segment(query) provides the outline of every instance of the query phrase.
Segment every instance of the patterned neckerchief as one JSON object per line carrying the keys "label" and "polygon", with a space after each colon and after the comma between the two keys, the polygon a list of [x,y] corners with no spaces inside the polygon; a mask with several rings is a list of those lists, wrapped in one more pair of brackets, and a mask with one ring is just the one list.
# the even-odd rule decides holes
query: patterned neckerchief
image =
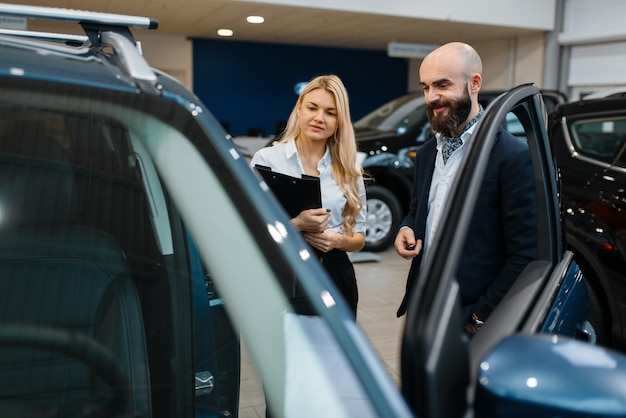
{"label": "patterned neckerchief", "polygon": [[441,136],[442,140],[442,155],[444,163],[445,164],[452,153],[462,145],[461,136],[475,124],[483,114],[484,110],[482,106],[480,106],[480,110],[478,114],[467,124],[460,135],[451,138],[444,135]]}

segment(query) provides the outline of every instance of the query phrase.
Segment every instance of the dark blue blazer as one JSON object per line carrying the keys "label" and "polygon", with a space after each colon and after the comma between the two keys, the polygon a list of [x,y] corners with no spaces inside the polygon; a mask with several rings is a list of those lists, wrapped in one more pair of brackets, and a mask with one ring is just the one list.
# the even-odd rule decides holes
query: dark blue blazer
{"label": "dark blue blazer", "polygon": [[[475,312],[482,320],[486,319],[528,263],[536,258],[537,246],[536,204],[534,182],[529,150],[525,141],[512,135],[501,128],[497,135],[468,232],[457,274],[460,290],[463,319]],[[401,224],[412,228],[417,239],[424,239],[429,195],[437,151],[435,136],[418,149],[415,159],[414,187],[409,211]],[[413,259],[407,280],[406,293],[397,313],[399,317],[405,313],[408,294],[416,282],[422,259],[421,255]]]}

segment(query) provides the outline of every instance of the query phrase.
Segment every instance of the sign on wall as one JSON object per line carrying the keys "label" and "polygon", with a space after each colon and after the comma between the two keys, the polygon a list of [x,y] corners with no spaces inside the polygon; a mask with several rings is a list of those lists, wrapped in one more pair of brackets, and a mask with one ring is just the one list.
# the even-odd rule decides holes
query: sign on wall
{"label": "sign on wall", "polygon": [[431,52],[435,50],[439,45],[427,44],[401,43],[402,42],[389,42],[387,51],[389,57],[414,58],[423,58]]}

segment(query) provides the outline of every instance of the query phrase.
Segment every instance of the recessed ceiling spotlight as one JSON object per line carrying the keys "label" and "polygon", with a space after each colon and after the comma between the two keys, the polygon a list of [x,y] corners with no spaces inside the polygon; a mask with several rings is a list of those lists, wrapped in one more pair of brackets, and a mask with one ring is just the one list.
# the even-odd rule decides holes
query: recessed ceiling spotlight
{"label": "recessed ceiling spotlight", "polygon": [[218,35],[221,36],[225,37],[229,37],[233,35],[233,31],[230,29],[218,29],[217,32]]}
{"label": "recessed ceiling spotlight", "polygon": [[264,18],[261,16],[248,16],[246,20],[247,20],[248,23],[259,24],[264,22]]}

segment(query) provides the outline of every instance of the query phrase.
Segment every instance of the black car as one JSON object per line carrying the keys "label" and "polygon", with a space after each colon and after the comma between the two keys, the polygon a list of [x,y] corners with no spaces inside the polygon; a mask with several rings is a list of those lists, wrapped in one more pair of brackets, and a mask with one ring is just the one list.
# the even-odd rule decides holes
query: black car
{"label": "black car", "polygon": [[619,94],[612,97],[589,99],[560,105],[551,118],[550,137],[560,171],[562,186],[563,213],[566,223],[567,245],[575,254],[576,259],[589,282],[595,317],[604,317],[605,328],[597,328],[598,342],[626,349],[626,98]]}
{"label": "black car", "polygon": [[[413,159],[415,150],[433,135],[426,114],[425,99],[421,93],[411,93],[387,102],[354,123],[355,132],[358,148],[364,155],[362,164],[370,179],[367,185],[367,206],[368,212],[365,249],[369,251],[381,251],[387,249],[393,242],[399,225],[409,207],[413,180]],[[558,103],[565,102],[565,98],[560,92],[543,90],[542,94],[547,111],[550,115]],[[510,113],[503,122],[508,131],[518,136],[523,135],[523,128],[515,115]],[[500,91],[486,91],[479,94],[479,101],[485,107],[504,92]]]}

